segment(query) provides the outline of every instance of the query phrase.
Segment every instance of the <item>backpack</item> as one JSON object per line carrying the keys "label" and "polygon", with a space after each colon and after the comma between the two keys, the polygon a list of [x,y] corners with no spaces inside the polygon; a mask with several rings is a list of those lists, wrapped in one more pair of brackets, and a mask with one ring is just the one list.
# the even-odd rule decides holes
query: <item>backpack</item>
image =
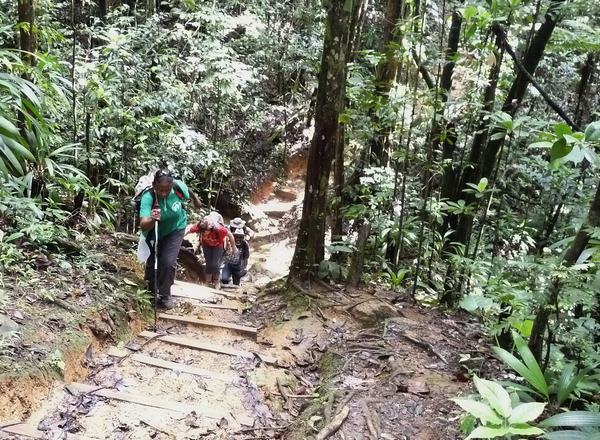
{"label": "backpack", "polygon": [[[152,203],[153,209],[158,207],[158,203],[157,198],[152,186],[151,185],[145,187],[140,191],[136,193],[131,202],[133,208],[137,217],[139,214],[141,204],[141,200],[143,196],[146,192],[150,192],[152,199]],[[179,186],[175,182],[173,188],[178,198],[182,201],[184,201],[185,197],[183,192]]]}

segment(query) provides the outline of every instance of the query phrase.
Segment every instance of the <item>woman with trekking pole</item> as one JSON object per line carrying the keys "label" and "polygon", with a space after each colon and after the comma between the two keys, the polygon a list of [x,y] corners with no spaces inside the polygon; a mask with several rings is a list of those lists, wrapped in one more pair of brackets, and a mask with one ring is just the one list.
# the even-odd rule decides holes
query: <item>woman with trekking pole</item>
{"label": "woman with trekking pole", "polygon": [[155,299],[155,311],[157,307],[168,309],[173,308],[173,301],[171,295],[171,288],[175,280],[177,260],[187,224],[187,216],[183,204],[190,199],[190,193],[187,187],[182,181],[174,179],[169,170],[164,168],[158,170],[155,175],[151,187],[145,189],[139,197],[140,227],[150,250],[150,254],[146,262],[145,278]]}

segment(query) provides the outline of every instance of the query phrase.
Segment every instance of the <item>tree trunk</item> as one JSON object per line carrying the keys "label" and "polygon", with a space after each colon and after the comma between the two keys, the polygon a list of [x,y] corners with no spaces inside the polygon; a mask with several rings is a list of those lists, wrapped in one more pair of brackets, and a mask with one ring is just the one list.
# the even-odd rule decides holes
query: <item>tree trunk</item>
{"label": "tree trunk", "polygon": [[36,60],[34,55],[36,51],[35,17],[36,0],[18,0],[18,20],[21,25],[19,32],[19,42],[20,50],[22,51],[21,56],[23,60],[27,65],[32,66],[36,64]]}
{"label": "tree trunk", "polygon": [[319,77],[315,113],[315,129],[309,152],[302,217],[300,223],[296,247],[290,268],[289,280],[308,280],[316,274],[319,264],[324,258],[324,241],[326,225],[327,197],[331,167],[339,135],[339,127],[338,118],[344,104],[347,53],[353,4],[350,0],[333,0],[329,3]]}
{"label": "tree trunk", "polygon": [[[376,93],[379,100],[379,106],[382,108],[388,105],[389,98],[389,94],[396,80],[400,66],[400,62],[396,55],[397,51],[397,46],[402,42],[402,35],[397,25],[399,20],[402,16],[404,5],[402,0],[388,0],[385,13],[383,37],[385,54],[385,60],[377,67],[376,84]],[[387,152],[389,135],[393,128],[388,125],[375,114],[372,115],[373,121],[373,126],[378,128],[374,129],[373,139],[371,145],[371,155],[369,163],[381,166],[385,166],[388,161],[388,156]]]}
{"label": "tree trunk", "polygon": [[595,68],[595,53],[590,52],[586,60],[581,69],[581,78],[577,88],[577,102],[574,114],[575,123],[581,127],[589,118],[589,99],[587,95],[588,85],[590,84]]}
{"label": "tree trunk", "polygon": [[107,5],[108,0],[99,0],[98,3],[98,14],[99,18],[105,18],[108,12],[108,3]]}
{"label": "tree trunk", "polygon": [[[546,330],[552,307],[558,303],[559,298],[562,286],[562,278],[554,278],[546,294],[546,302],[539,306],[534,322],[531,335],[529,342],[529,346],[536,359],[540,362],[542,352],[544,335]],[[563,258],[562,265],[566,267],[574,266],[581,254],[585,249],[590,239],[589,231],[600,226],[600,181],[599,183],[586,220],[581,226],[576,235],[575,239],[568,248]]]}
{"label": "tree trunk", "polygon": [[349,272],[349,277],[348,284],[352,287],[357,287],[360,281],[362,275],[364,263],[366,246],[367,244],[371,229],[371,225],[367,222],[363,222],[359,227],[357,243],[356,244],[356,250],[353,254]]}
{"label": "tree trunk", "polygon": [[[343,219],[341,211],[344,183],[344,161],[346,141],[345,132],[345,124],[340,125],[336,147],[334,165],[334,199],[331,223],[332,233],[332,242],[343,240]],[[355,1],[351,17],[350,32],[348,39],[348,46],[346,50],[347,58],[347,62],[352,62],[359,45],[360,35],[368,2],[368,0],[363,1]],[[341,262],[344,256],[343,253],[332,254],[332,259],[336,261]],[[346,96],[346,85],[344,80],[344,90],[343,95]]]}
{"label": "tree trunk", "polygon": [[451,188],[455,188],[456,178],[456,170],[452,164],[452,160],[456,145],[456,135],[454,123],[443,119],[445,111],[445,105],[448,99],[448,95],[452,85],[452,79],[455,62],[454,60],[457,52],[459,42],[462,23],[462,19],[461,14],[455,11],[452,15],[452,19],[445,56],[446,61],[440,79],[441,105],[439,111],[439,115],[434,119],[434,123],[431,134],[432,138],[432,151],[436,151],[439,147],[441,140],[441,135],[444,134],[444,140],[442,144],[442,162],[444,164],[444,171],[442,179],[442,198],[447,198],[451,194],[444,194]]}
{"label": "tree trunk", "polygon": [[[501,42],[499,38],[495,41],[498,49],[496,53],[496,60],[490,71],[489,81],[484,93],[484,103],[481,112],[481,122],[476,131],[466,166],[462,170],[459,188],[462,189],[467,188],[467,183],[477,183],[483,175],[480,174],[479,167],[473,167],[472,165],[481,163],[484,155],[485,143],[487,139],[488,127],[489,122],[484,117],[492,112],[494,106],[498,81],[503,57],[503,53],[500,49]],[[453,237],[453,241],[466,245],[471,232],[473,215],[467,214],[463,214],[458,217],[457,223]],[[476,204],[477,200],[472,193],[465,193],[459,191],[454,195],[458,199],[464,198],[466,204]],[[451,225],[453,220],[452,216],[448,216],[448,221]]]}
{"label": "tree trunk", "polygon": [[[463,189],[467,188],[466,183],[476,183],[484,177],[489,179],[492,174],[500,152],[505,140],[505,131],[498,129],[487,130],[485,126],[475,137],[470,159],[470,164],[477,163],[477,167],[473,170],[467,168],[463,175],[457,196],[460,197]],[[559,19],[559,12],[564,0],[553,0],[548,9],[543,22],[533,38],[529,47],[526,52],[522,63],[529,74],[533,75],[542,57],[546,46]],[[529,80],[524,72],[519,71],[503,104],[502,111],[514,116],[522,101],[526,91]],[[466,245],[471,232],[474,216],[465,214],[460,216],[453,240]],[[473,204],[477,209],[479,201],[472,195],[466,193],[465,202]],[[497,41],[501,38],[502,30],[497,26],[495,30]]]}

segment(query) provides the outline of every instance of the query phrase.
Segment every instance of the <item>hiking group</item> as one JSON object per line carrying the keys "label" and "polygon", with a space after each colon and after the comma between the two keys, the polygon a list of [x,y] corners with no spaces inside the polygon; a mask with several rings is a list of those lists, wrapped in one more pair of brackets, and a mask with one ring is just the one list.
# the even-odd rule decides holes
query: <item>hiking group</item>
{"label": "hiking group", "polygon": [[171,288],[175,280],[177,260],[184,236],[191,233],[198,234],[205,263],[206,282],[219,289],[222,283],[227,284],[232,280],[234,285],[239,285],[241,279],[245,274],[249,256],[249,247],[247,241],[254,233],[241,218],[235,218],[226,228],[222,216],[216,212],[212,212],[197,223],[188,228],[187,214],[184,208],[185,203],[191,199],[195,206],[199,207],[199,201],[183,181],[174,179],[169,169],[159,169],[154,175],[151,185],[145,186],[134,198],[140,219],[139,225],[142,232],[139,246],[145,250],[140,253],[140,260],[146,262],[145,279],[156,300],[156,306],[168,309],[173,307]]}

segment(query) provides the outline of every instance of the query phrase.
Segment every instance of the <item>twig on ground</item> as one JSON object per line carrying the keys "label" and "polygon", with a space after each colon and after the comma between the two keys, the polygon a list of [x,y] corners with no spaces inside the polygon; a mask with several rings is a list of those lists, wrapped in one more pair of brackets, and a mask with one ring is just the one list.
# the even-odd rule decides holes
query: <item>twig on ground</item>
{"label": "twig on ground", "polygon": [[379,440],[379,432],[374,422],[373,417],[369,408],[368,408],[366,400],[361,401],[361,405],[371,437],[375,440]]}
{"label": "twig on ground", "polygon": [[336,413],[341,411],[341,409],[345,406],[349,404],[349,403],[356,394],[357,392],[357,390],[351,390],[346,396],[340,403],[338,406],[338,409]]}
{"label": "twig on ground", "polygon": [[345,420],[348,416],[349,412],[349,406],[344,406],[338,414],[316,435],[316,440],[325,440],[336,432],[341,426]]}
{"label": "twig on ground", "polygon": [[288,404],[289,399],[287,394],[284,389],[279,379],[279,377],[277,377],[276,380],[276,382],[279,392],[283,398],[285,403]]}
{"label": "twig on ground", "polygon": [[161,433],[169,437],[170,438],[175,438],[175,435],[159,428],[146,420],[142,419],[140,419],[140,423],[145,425],[155,430],[156,431]]}
{"label": "twig on ground", "polygon": [[325,402],[323,410],[325,418],[326,421],[331,420],[333,415],[333,408],[336,396],[336,392],[331,392],[327,398],[326,402]]}
{"label": "twig on ground", "polygon": [[235,432],[240,433],[252,432],[262,430],[284,430],[288,429],[290,425],[284,425],[286,426],[260,427],[254,427],[244,428],[237,431]]}
{"label": "twig on ground", "polygon": [[[318,398],[320,395],[316,393],[312,393],[314,394],[287,394],[286,396],[290,399],[294,398],[299,399],[306,398],[304,399],[309,399]],[[281,396],[281,393],[276,392],[272,392],[271,394],[277,396]]]}
{"label": "twig on ground", "polygon": [[436,351],[432,344],[418,340],[404,333],[400,333],[400,335],[409,341],[422,348],[429,351],[431,353],[440,359],[444,364],[448,364],[448,362],[441,354]]}

